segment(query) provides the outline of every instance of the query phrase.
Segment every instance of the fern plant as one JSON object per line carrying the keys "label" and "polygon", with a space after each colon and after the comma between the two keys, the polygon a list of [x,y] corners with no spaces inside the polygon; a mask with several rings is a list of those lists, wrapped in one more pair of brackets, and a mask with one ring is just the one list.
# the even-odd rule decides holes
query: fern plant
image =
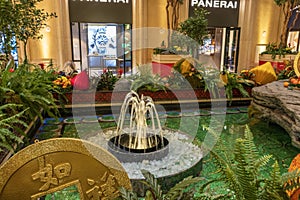
{"label": "fern plant", "polygon": [[[9,70],[5,70],[0,73],[0,100],[1,104],[13,103],[22,105],[27,108],[30,108],[25,112],[25,116],[29,117],[29,119],[32,119],[38,115],[41,119],[43,116],[42,110],[48,115],[52,117],[56,117],[59,113],[57,108],[56,101],[51,93],[56,89],[52,87],[52,81],[56,78],[52,71],[48,71],[48,72],[37,67],[32,68],[32,66],[26,65],[22,65],[12,72]],[[32,69],[29,72],[29,66]]]}
{"label": "fern plant", "polygon": [[[149,172],[145,170],[141,170],[142,173],[145,178],[145,180],[141,182],[146,185],[149,189],[145,192],[145,196],[144,199],[147,200],[187,200],[192,198],[193,194],[193,193],[188,192],[187,188],[203,179],[202,177],[191,177],[191,176],[184,179],[173,187],[166,193],[164,194],[157,180],[154,176],[154,175]],[[128,200],[137,200],[139,199],[137,194],[122,187],[123,188],[120,188],[121,199]]]}
{"label": "fern plant", "polygon": [[281,200],[288,199],[287,195],[285,191],[290,188],[299,187],[300,172],[288,172],[284,174],[280,174],[280,169],[276,160],[269,172],[267,177],[262,175],[262,172],[265,167],[271,160],[272,156],[270,155],[259,156],[255,145],[253,141],[253,136],[248,126],[247,128],[246,126],[245,137],[236,139],[234,150],[234,157],[230,158],[229,153],[222,151],[218,152],[214,150],[210,153],[216,165],[218,173],[220,177],[209,181],[201,187],[199,189],[200,192],[212,183],[217,182],[223,182],[228,187],[228,191],[233,191],[235,199],[241,200],[274,199]]}
{"label": "fern plant", "polygon": [[24,134],[24,130],[28,125],[23,121],[21,117],[23,116],[26,109],[11,116],[7,113],[7,110],[14,110],[18,108],[19,106],[15,104],[7,104],[0,106],[0,152],[6,150],[13,151],[14,149],[15,144],[18,144],[23,143],[22,139],[19,137]]}

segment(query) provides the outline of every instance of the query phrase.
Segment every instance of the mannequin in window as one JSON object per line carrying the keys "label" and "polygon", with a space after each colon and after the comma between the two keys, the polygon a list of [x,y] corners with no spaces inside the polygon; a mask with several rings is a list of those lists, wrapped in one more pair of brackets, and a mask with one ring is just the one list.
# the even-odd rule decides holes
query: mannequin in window
{"label": "mannequin in window", "polygon": [[64,72],[66,76],[68,76],[72,77],[78,74],[78,71],[76,70],[76,66],[74,62],[72,61],[67,61],[64,66]]}

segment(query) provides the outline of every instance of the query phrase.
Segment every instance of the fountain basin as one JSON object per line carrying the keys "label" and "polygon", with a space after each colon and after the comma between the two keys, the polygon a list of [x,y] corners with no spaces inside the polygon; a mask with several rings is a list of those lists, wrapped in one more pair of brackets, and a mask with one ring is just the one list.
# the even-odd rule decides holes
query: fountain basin
{"label": "fountain basin", "polygon": [[[141,156],[142,157],[141,161],[136,161],[136,162],[128,160],[128,162],[122,161],[121,162],[129,177],[133,186],[133,190],[139,194],[140,196],[144,196],[144,193],[147,189],[145,185],[141,182],[144,178],[140,170],[143,169],[148,171],[154,175],[157,178],[158,182],[162,187],[163,191],[168,191],[172,187],[183,179],[189,176],[198,176],[202,169],[202,158],[203,158],[201,149],[197,146],[191,143],[193,138],[189,135],[185,133],[179,131],[166,128],[162,129],[164,136],[168,141],[168,153],[160,159],[154,160],[149,160],[145,159],[145,155]],[[101,146],[106,148],[110,151],[112,150],[109,146],[109,141],[113,136],[116,132],[116,128],[109,128],[104,130],[97,135],[88,138],[88,140]],[[129,157],[128,152],[125,154],[121,154],[119,150],[117,153],[124,156]],[[155,154],[156,152],[152,152]]]}
{"label": "fountain basin", "polygon": [[[137,149],[129,148],[128,145],[124,145],[122,141],[126,141],[130,139],[128,134],[123,134],[114,137],[109,140],[108,145],[108,151],[112,153],[115,156],[122,162],[141,162],[144,160],[159,160],[168,155],[169,151],[168,141],[164,136],[162,142],[160,138],[161,137],[157,137],[158,140],[157,145],[158,146],[154,145],[148,148],[141,149]],[[117,141],[121,141],[121,143],[120,145]],[[149,137],[155,137],[155,135],[151,136]]]}

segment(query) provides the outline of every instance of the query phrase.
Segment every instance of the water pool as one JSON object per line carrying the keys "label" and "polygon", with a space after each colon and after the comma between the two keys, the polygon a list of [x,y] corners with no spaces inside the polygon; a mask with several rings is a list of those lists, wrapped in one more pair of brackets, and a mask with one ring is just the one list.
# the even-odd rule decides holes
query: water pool
{"label": "water pool", "polygon": [[[233,147],[234,140],[243,136],[246,125],[248,125],[252,132],[254,137],[254,142],[256,145],[260,155],[271,154],[278,161],[282,173],[286,172],[293,158],[299,153],[299,149],[292,146],[290,138],[286,131],[277,125],[255,119],[248,119],[247,107],[238,107],[236,108],[229,108],[212,113],[210,110],[202,109],[196,112],[192,111],[176,112],[178,111],[171,111],[164,113],[160,113],[161,122],[165,127],[177,130],[180,128],[181,121],[186,122],[185,127],[193,127],[197,122],[197,132],[196,137],[200,142],[203,141],[206,135],[208,126],[218,122],[213,122],[218,118],[214,118],[215,115],[223,116],[225,119],[222,125],[223,127],[220,137],[223,147],[230,151]],[[43,140],[55,137],[64,137],[79,138],[78,128],[85,130],[86,135],[81,135],[82,139],[97,135],[99,132],[99,127],[103,129],[117,126],[113,115],[100,115],[98,116],[85,116],[73,118],[69,117],[54,119],[49,118],[45,119],[41,126],[33,138],[32,143],[35,140]],[[208,155],[203,158],[203,168],[201,172],[201,176],[208,178],[215,175],[212,173],[217,170],[211,161],[210,155]],[[216,185],[212,187],[220,188],[220,185]],[[189,131],[187,129],[180,131]],[[272,163],[267,166],[271,167]],[[198,115],[198,119],[194,117]]]}
{"label": "water pool", "polygon": [[[253,134],[255,143],[261,155],[271,154],[278,160],[282,170],[287,170],[292,159],[299,153],[299,149],[292,146],[289,136],[284,129],[277,125],[255,119],[248,119],[247,107],[239,107],[237,108],[230,108],[223,112],[216,113],[212,113],[208,110],[202,109],[196,112],[191,111],[181,112],[173,111],[164,113],[160,116],[162,124],[166,127],[177,130],[180,126],[180,122],[183,120],[188,124],[184,127],[195,126],[195,123],[199,123],[196,138],[202,142],[206,135],[208,124],[214,124],[212,116],[215,115],[225,115],[225,119],[220,139],[221,139],[226,147],[230,149],[235,139],[242,137],[245,129],[245,125],[249,126]],[[33,138],[32,142],[37,139],[39,140],[43,140],[56,137],[64,137],[79,138],[77,129],[83,127],[86,132],[86,137],[96,135],[99,131],[99,126],[90,125],[94,123],[98,123],[102,129],[116,126],[116,125],[113,115],[101,115],[97,116],[83,116],[80,118],[67,117],[58,119],[46,118]],[[194,120],[195,115],[201,116]]]}

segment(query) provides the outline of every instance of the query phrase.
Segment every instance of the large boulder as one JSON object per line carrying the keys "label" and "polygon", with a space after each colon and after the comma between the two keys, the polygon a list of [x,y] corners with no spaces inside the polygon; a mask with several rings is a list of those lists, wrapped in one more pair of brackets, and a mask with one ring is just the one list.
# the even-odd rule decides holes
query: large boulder
{"label": "large boulder", "polygon": [[283,81],[276,81],[271,83],[257,87],[252,89],[252,95],[253,99],[249,110],[249,114],[255,117],[262,119],[268,120],[272,122],[276,123],[282,127],[287,131],[290,136],[292,140],[292,144],[296,147],[300,148],[300,90],[289,90],[283,86]]}

